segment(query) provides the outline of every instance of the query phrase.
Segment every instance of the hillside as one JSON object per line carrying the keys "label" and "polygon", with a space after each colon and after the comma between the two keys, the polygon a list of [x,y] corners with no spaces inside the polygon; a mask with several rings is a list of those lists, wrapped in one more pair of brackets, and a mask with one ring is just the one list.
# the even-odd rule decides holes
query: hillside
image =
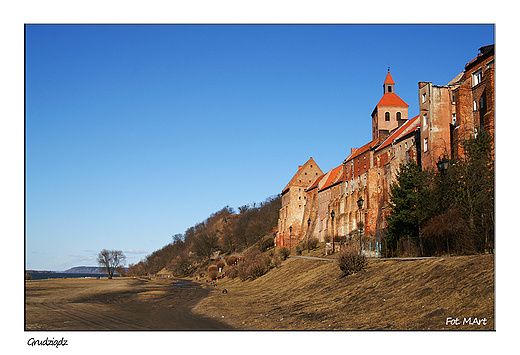
{"label": "hillside", "polygon": [[[224,320],[231,325],[244,329],[255,329],[272,330],[276,329],[297,330],[311,329],[332,330],[382,330],[386,329],[395,330],[495,330],[494,255],[467,256],[436,258],[408,261],[390,261],[372,260],[365,271],[344,278],[335,263],[308,259],[290,258],[281,265],[256,280],[243,282],[238,278],[221,280],[207,298],[196,306],[195,312]],[[225,295],[221,292],[223,287],[228,291]],[[480,321],[480,325],[476,325],[475,318]]]}

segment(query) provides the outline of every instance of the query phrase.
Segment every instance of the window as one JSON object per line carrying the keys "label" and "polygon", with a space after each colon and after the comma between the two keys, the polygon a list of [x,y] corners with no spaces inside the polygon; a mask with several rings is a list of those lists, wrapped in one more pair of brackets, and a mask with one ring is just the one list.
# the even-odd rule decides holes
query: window
{"label": "window", "polygon": [[424,138],[423,148],[424,152],[427,152],[428,148],[428,138]]}
{"label": "window", "polygon": [[390,121],[390,113],[389,112],[385,112],[385,121]]}
{"label": "window", "polygon": [[388,93],[392,93],[392,86],[389,85],[388,88]]}
{"label": "window", "polygon": [[425,103],[426,101],[426,93],[423,93],[422,96],[422,103]]}
{"label": "window", "polygon": [[396,115],[397,120],[400,120],[401,118],[401,112],[397,112]]}
{"label": "window", "polygon": [[478,110],[477,101],[475,101],[477,100],[473,101],[473,110],[476,111]]}
{"label": "window", "polygon": [[473,82],[473,86],[475,86],[481,83],[482,81],[482,69],[480,69],[478,70],[472,74]]}
{"label": "window", "polygon": [[423,117],[423,130],[426,130],[428,125],[427,118],[427,114],[424,114]]}
{"label": "window", "polygon": [[456,114],[452,114],[452,123],[455,127],[456,123]]}
{"label": "window", "polygon": [[479,107],[480,109],[484,109],[484,98],[482,95],[479,100]]}

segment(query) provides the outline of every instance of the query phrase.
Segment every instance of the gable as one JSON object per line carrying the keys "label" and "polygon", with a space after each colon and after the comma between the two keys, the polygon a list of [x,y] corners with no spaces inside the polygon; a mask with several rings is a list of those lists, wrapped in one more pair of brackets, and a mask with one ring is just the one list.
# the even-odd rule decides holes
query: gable
{"label": "gable", "polygon": [[319,176],[323,175],[323,173],[319,167],[315,162],[312,157],[302,166],[300,166],[297,172],[286,186],[282,191],[282,194],[286,193],[290,187],[294,186],[303,187],[307,187],[311,185]]}

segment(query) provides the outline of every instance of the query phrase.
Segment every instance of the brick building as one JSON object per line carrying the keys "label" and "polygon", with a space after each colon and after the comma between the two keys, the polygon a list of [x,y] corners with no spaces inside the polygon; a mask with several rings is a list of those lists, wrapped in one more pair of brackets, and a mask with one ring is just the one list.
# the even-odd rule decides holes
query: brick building
{"label": "brick building", "polygon": [[323,173],[312,157],[302,166],[299,166],[297,172],[282,191],[282,206],[280,210],[280,214],[278,224],[278,232],[275,241],[275,246],[280,247],[290,247],[296,244],[301,237],[301,227],[305,202],[307,198],[306,189],[319,177],[323,175]]}
{"label": "brick building", "polygon": [[435,168],[435,164],[441,157],[456,157],[461,155],[461,142],[479,129],[486,129],[494,135],[494,45],[481,47],[479,56],[465,66],[465,70],[444,86],[437,85],[427,82],[419,82],[419,115],[408,120],[408,105],[396,93],[394,81],[389,71],[383,84],[383,96],[372,112],[372,140],[359,148],[352,148],[349,155],[342,164],[324,174],[312,158],[301,167],[283,191],[276,245],[290,247],[307,238],[317,238],[321,241],[339,240],[363,236],[363,243],[381,241],[386,227],[386,217],[389,211],[390,188],[402,163],[412,160],[424,168]]}

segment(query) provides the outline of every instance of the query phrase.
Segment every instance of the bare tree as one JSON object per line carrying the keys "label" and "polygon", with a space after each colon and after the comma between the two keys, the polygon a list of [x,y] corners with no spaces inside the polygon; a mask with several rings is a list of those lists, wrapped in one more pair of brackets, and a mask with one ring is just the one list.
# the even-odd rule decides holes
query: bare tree
{"label": "bare tree", "polygon": [[113,276],[114,272],[119,266],[123,266],[126,259],[122,251],[118,250],[109,250],[103,249],[98,256],[98,263],[101,267],[106,269],[108,273],[108,277],[110,280]]}

